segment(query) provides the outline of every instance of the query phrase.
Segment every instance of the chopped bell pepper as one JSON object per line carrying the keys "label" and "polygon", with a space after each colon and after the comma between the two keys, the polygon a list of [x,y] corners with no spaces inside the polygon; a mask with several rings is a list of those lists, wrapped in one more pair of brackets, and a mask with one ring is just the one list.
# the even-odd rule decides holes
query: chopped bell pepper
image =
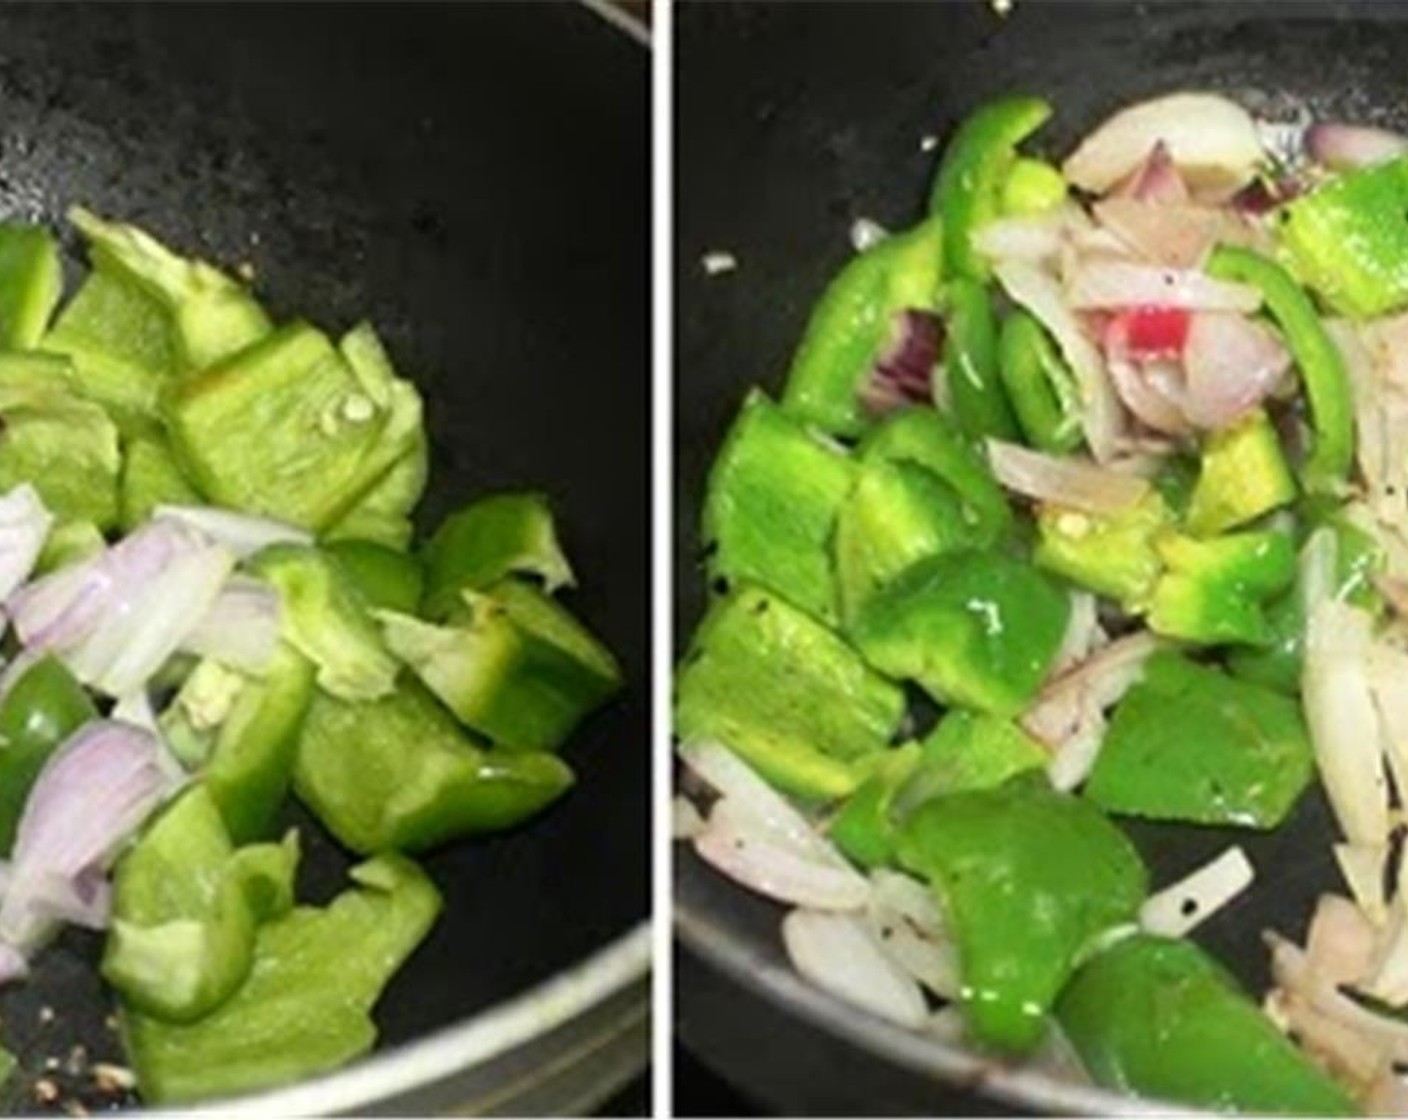
{"label": "chopped bell pepper", "polygon": [[1157,490],[1151,490],[1143,499],[1118,514],[1098,515],[1049,504],[1039,508],[1036,519],[1039,535],[1033,554],[1033,563],[1076,584],[1117,601],[1128,611],[1137,612],[1147,607],[1164,566],[1155,543],[1171,526],[1173,518],[1166,502]]}
{"label": "chopped bell pepper", "polygon": [[332,557],[313,547],[281,543],[262,550],[249,562],[253,573],[263,577],[279,591],[283,614],[283,638],[317,666],[317,684],[333,695],[348,700],[374,699],[392,692],[399,667],[349,579]]}
{"label": "chopped bell pepper", "polygon": [[708,564],[711,579],[754,582],[769,587],[828,624],[836,620],[838,603],[829,547],[839,508],[855,482],[856,465],[846,453],[822,442],[756,389],[750,394],[712,467],[702,520],[702,537],[712,552]]}
{"label": "chopped bell pepper", "polygon": [[537,576],[549,592],[575,585],[575,578],[560,545],[546,495],[534,492],[493,494],[480,499],[446,517],[424,547],[422,555],[427,577],[423,601],[427,617],[441,620],[461,604],[461,592],[466,589],[480,591],[510,575]]}
{"label": "chopped bell pepper", "polygon": [[987,102],[969,115],[949,138],[930,198],[930,212],[941,217],[945,227],[944,260],[948,274],[986,281],[991,269],[972,243],[976,231],[1000,215],[1005,187],[1018,157],[1016,147],[1049,120],[1052,110],[1048,102],[1035,97],[1011,96]]}
{"label": "chopped bell pepper", "polygon": [[1069,367],[1042,325],[1027,310],[1015,309],[1003,322],[999,344],[999,368],[1006,395],[1027,444],[1051,455],[1074,452],[1083,442],[1079,388]]}
{"label": "chopped bell pepper", "polygon": [[1290,275],[1275,262],[1248,249],[1221,244],[1212,253],[1205,270],[1215,278],[1249,284],[1260,292],[1270,313],[1280,327],[1306,390],[1313,426],[1311,451],[1301,469],[1304,486],[1312,493],[1336,493],[1345,485],[1354,457],[1354,414],[1351,387],[1342,355],[1326,331],[1311,300]]}
{"label": "chopped bell pepper", "polygon": [[891,811],[895,798],[921,761],[921,745],[916,742],[909,742],[879,756],[871,773],[847,799],[829,827],[829,836],[839,849],[854,862],[869,870],[893,862],[897,827]]}
{"label": "chopped bell pepper", "polygon": [[1068,184],[1059,169],[1042,160],[1029,157],[1019,157],[1013,163],[1004,180],[1000,200],[1000,210],[1003,215],[1036,215],[1051,211],[1065,201],[1068,195]]}
{"label": "chopped bell pepper", "polygon": [[276,1086],[328,1072],[371,1049],[377,1033],[369,1013],[388,981],[428,932],[441,908],[441,896],[427,876],[413,862],[397,856],[382,856],[352,869],[355,886],[342,892],[326,908],[301,907],[259,928],[249,979],[215,1012],[191,1024],[170,1024],[130,1008],[123,1009],[122,1032],[145,1102],[155,1105],[178,1104]]}
{"label": "chopped bell pepper", "polygon": [[1296,486],[1279,444],[1275,430],[1264,410],[1257,409],[1233,427],[1210,434],[1203,448],[1200,474],[1191,496],[1187,516],[1187,529],[1196,536],[1213,536],[1245,524],[1293,500],[1296,494]]}
{"label": "chopped bell pepper", "polygon": [[1082,799],[1053,791],[1041,776],[1021,775],[994,789],[958,792],[930,800],[912,814],[901,829],[898,850],[901,865],[930,881],[957,945],[962,979],[961,1001],[974,1040],[1012,1054],[1028,1051],[1042,1039],[1046,1014],[1083,955],[1103,932],[1134,918],[1147,890],[1147,873],[1130,841],[1100,811]]}
{"label": "chopped bell pepper", "polygon": [[1315,766],[1312,749],[1298,703],[1269,689],[1236,679],[1215,668],[1199,665],[1170,652],[1158,652],[1147,662],[1142,680],[1128,691],[1118,705],[1083,793],[1109,812],[1166,820],[1268,829],[1281,824],[1309,783]]}
{"label": "chopped bell pepper", "polygon": [[164,737],[175,756],[187,770],[196,771],[208,761],[218,729],[227,718],[250,678],[209,658],[197,662],[182,678],[176,695],[158,719]]}
{"label": "chopped bell pepper", "polygon": [[0,390],[0,492],[28,481],[35,487],[47,508],[62,520],[91,521],[103,530],[116,526],[118,518],[118,480],[121,463],[117,429],[100,406],[61,391],[19,387]]}
{"label": "chopped bell pepper", "polygon": [[948,334],[944,352],[945,372],[950,408],[959,427],[969,435],[978,438],[987,436],[1010,440],[1018,438],[1018,427],[1008,400],[1000,368],[996,319],[986,286],[976,281],[959,275],[945,286],[944,305]]}
{"label": "chopped bell pepper", "polygon": [[865,660],[890,677],[915,680],[936,701],[967,706],[998,715],[1015,715],[1030,702],[1043,680],[1060,646],[1070,609],[1070,598],[1037,569],[997,551],[953,552],[918,562],[865,602],[850,631]]}
{"label": "chopped bell pepper", "polygon": [[392,694],[370,702],[350,703],[317,691],[306,716],[297,747],[294,777],[295,793],[345,846],[359,853],[426,850],[453,838],[503,830],[522,822],[562,795],[573,783],[572,771],[557,756],[544,752],[483,750],[474,743],[452,717],[417,680],[403,681]]}
{"label": "chopped bell pepper", "polygon": [[128,439],[124,450],[120,481],[120,527],[127,533],[149,520],[156,507],[163,504],[203,504],[203,499],[183,473],[166,440],[159,435],[141,435]]}
{"label": "chopped bell pepper", "polygon": [[931,798],[954,792],[994,788],[1020,773],[1043,769],[1050,760],[1048,752],[1011,720],[961,709],[952,709],[922,742],[922,759],[894,801],[897,813],[905,817]]}
{"label": "chopped bell pepper", "polygon": [[1157,634],[1203,644],[1236,643],[1265,646],[1274,637],[1266,611],[1268,601],[1293,582],[1296,568],[1295,552],[1288,536],[1277,531],[1234,533],[1204,541],[1168,532],[1155,543],[1166,568],[1155,586],[1148,616],[1149,626]]}
{"label": "chopped bell pepper", "polygon": [[57,244],[51,232],[42,226],[0,221],[0,350],[27,350],[35,348],[44,334],[61,296],[62,276]]}
{"label": "chopped bell pepper", "polygon": [[1062,994],[1056,1008],[1059,1022],[1092,1078],[1101,1085],[1124,1092],[1221,1111],[1299,1115],[1355,1115],[1357,1110],[1346,1092],[1278,1029],[1267,1015],[1241,992],[1233,978],[1192,942],[1138,934],[1116,943],[1083,965]]}
{"label": "chopped bell pepper", "polygon": [[336,561],[350,584],[369,608],[414,613],[421,602],[425,577],[420,559],[408,553],[371,540],[344,539],[327,542],[323,550]]}
{"label": "chopped bell pepper", "polygon": [[622,682],[619,666],[604,645],[555,600],[534,585],[510,578],[479,592],[465,592],[463,607],[443,626],[426,623],[412,616],[385,611],[377,612],[388,646],[461,721],[505,750],[556,750],[583,719],[618,692]]}
{"label": "chopped bell pepper", "polygon": [[892,235],[852,259],[831,282],[814,309],[790,367],[782,400],[783,409],[800,421],[837,436],[858,437],[874,423],[858,396],[874,366],[890,343],[895,317],[908,310],[932,311],[936,305],[942,269],[943,232],[939,221],[931,219],[909,230]]}
{"label": "chopped bell pepper", "polygon": [[49,654],[22,671],[0,705],[0,856],[9,856],[27,796],[45,763],[57,748],[80,727],[99,715],[87,692],[61,661]]}
{"label": "chopped bell pepper", "polygon": [[843,639],[765,588],[742,584],[713,606],[695,634],[676,676],[675,731],[682,740],[717,738],[777,787],[813,802],[850,795],[864,777],[863,763],[884,750],[905,712],[903,691],[873,672]]}

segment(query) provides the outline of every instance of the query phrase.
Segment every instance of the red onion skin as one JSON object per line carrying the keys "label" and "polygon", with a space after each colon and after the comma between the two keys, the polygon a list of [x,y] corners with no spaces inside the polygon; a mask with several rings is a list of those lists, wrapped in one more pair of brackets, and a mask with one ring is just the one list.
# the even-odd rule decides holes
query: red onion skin
{"label": "red onion skin", "polygon": [[909,309],[895,313],[892,322],[892,341],[875,363],[858,393],[861,404],[873,416],[878,417],[912,404],[932,403],[933,371],[941,356],[943,341],[942,321],[931,312]]}
{"label": "red onion skin", "polygon": [[1113,197],[1122,197],[1157,203],[1180,203],[1189,201],[1190,193],[1172,158],[1169,148],[1163,141],[1157,141],[1143,163],[1109,193]]}

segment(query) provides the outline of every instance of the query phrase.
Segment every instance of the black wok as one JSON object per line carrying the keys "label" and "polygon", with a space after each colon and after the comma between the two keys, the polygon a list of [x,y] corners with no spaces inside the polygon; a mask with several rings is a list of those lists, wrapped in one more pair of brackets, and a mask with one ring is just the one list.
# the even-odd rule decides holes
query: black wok
{"label": "black wok", "polygon": [[[677,634],[683,643],[699,615],[705,590],[696,560],[698,514],[707,467],[747,386],[756,383],[777,390],[813,299],[850,253],[847,226],[862,215],[895,229],[920,215],[938,153],[921,150],[921,137],[943,137],[968,110],[992,94],[1021,91],[1049,96],[1058,112],[1038,143],[1057,155],[1110,110],[1150,94],[1191,86],[1228,90],[1256,109],[1289,119],[1299,105],[1348,119],[1403,125],[1408,8],[1388,3],[1079,4],[1020,0],[1005,19],[977,0],[962,4],[685,4],[676,19],[677,108]],[[849,1010],[795,978],[783,958],[778,930],[782,911],[717,878],[681,845],[677,856],[678,1028],[682,1041],[714,1068],[773,1108],[790,1113],[979,1112],[1006,1107],[1083,1114],[1139,1107],[1108,1093],[1078,1090],[1003,1069]],[[1126,824],[1149,862],[1155,885],[1168,883],[1234,841],[1243,843],[1259,873],[1254,889],[1200,930],[1197,937],[1259,995],[1268,982],[1263,928],[1301,935],[1317,894],[1340,888],[1330,849],[1332,826],[1319,788],[1308,793],[1286,826],[1270,835]],[[738,271],[709,278],[699,264],[702,253],[723,248],[736,254]]]}
{"label": "black wok", "polygon": [[[369,316],[425,396],[434,456],[422,527],[473,495],[495,488],[534,487],[551,493],[581,585],[570,601],[621,657],[629,683],[624,699],[589,721],[566,750],[580,782],[562,804],[510,836],[449,846],[425,861],[447,899],[444,916],[379,1005],[380,1051],[341,1076],[244,1103],[264,1115],[328,1109],[361,1112],[587,1110],[644,1064],[648,991],[645,921],[648,914],[648,54],[636,38],[583,5],[398,5],[0,5],[0,212],[56,222],[73,201],[140,224],[175,246],[228,264],[253,263],[257,291],[278,318],[298,313],[332,329]],[[121,1059],[95,969],[97,937],[70,934],[41,958],[32,981],[0,993],[0,1033],[24,1066],[7,1088],[10,1109],[33,1108],[32,1080],[47,1072],[67,1100],[84,1098],[91,1079],[67,1068],[76,1045],[87,1062]],[[305,833],[300,895],[319,902],[338,890],[348,861],[308,819],[295,817]]]}

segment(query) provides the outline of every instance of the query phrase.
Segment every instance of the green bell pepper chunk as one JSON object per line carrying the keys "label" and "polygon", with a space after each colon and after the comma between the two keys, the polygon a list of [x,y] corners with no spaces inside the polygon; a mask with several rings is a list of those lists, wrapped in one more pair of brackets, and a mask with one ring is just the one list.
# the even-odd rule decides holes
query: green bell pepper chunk
{"label": "green bell pepper chunk", "polygon": [[1358,1112],[1347,1093],[1278,1030],[1269,1018],[1241,992],[1233,978],[1192,942],[1138,934],[1118,942],[1086,963],[1063,992],[1056,1010],[1062,1027],[1092,1078],[1099,1084],[1126,1093],[1222,1111],[1298,1115],[1353,1115]]}
{"label": "green bell pepper chunk", "polygon": [[413,613],[418,609],[423,593],[425,572],[419,559],[408,553],[371,540],[344,539],[327,542],[323,547],[325,553],[336,561],[347,580],[369,609]]}
{"label": "green bell pepper chunk", "polygon": [[1033,552],[1033,563],[1076,584],[1119,602],[1127,611],[1138,612],[1148,605],[1164,566],[1156,543],[1172,524],[1172,515],[1160,492],[1152,490],[1143,499],[1118,514],[1098,515],[1053,505],[1043,505],[1037,512],[1038,541]]}
{"label": "green bell pepper chunk", "polygon": [[1167,568],[1155,586],[1148,617],[1150,629],[1161,635],[1204,644],[1235,643],[1264,646],[1274,638],[1266,612],[1266,603],[1294,580],[1297,559],[1289,538],[1280,532],[1238,532],[1203,542],[1171,532],[1161,537],[1155,545]]}
{"label": "green bell pepper chunk", "polygon": [[859,460],[864,465],[879,461],[916,464],[932,472],[954,489],[964,502],[964,521],[971,525],[977,538],[996,541],[1009,535],[1013,522],[1012,512],[982,450],[959,431],[950,419],[936,409],[917,407],[895,413],[885,419],[867,436],[858,449]]}
{"label": "green bell pepper chunk", "polygon": [[117,429],[100,406],[57,390],[19,388],[0,391],[0,492],[25,482],[33,484],[47,508],[61,520],[90,521],[106,531],[118,522],[118,481],[121,464]]}
{"label": "green bell pepper chunk", "polygon": [[1242,525],[1292,501],[1296,494],[1295,482],[1283,455],[1274,427],[1264,410],[1258,408],[1234,426],[1209,435],[1203,448],[1200,474],[1191,495],[1187,516],[1188,530],[1196,536],[1213,536]]}
{"label": "green bell pepper chunk", "polygon": [[554,755],[538,751],[504,752],[479,749],[456,722],[417,681],[405,681],[392,694],[370,702],[349,703],[317,691],[306,716],[297,748],[294,776],[295,793],[345,846],[359,853],[425,850],[458,837],[503,830],[522,822],[561,796],[574,781],[570,768]]}
{"label": "green bell pepper chunk", "polygon": [[1080,415],[1080,393],[1072,372],[1045,329],[1034,316],[1020,308],[1008,314],[1002,325],[999,343],[999,368],[1006,395],[1026,443],[1039,450],[1052,454],[1067,454],[1075,451],[1084,441]]}
{"label": "green bell pepper chunk", "polygon": [[865,660],[890,677],[913,680],[938,702],[971,707],[1000,716],[1015,715],[1027,706],[1046,676],[1064,635],[1070,608],[1070,598],[1034,567],[995,551],[963,551],[934,557],[915,564],[864,604],[850,632]]}
{"label": "green bell pepper chunk", "polygon": [[241,284],[205,262],[179,257],[136,226],[107,221],[78,206],[69,210],[68,219],[87,240],[96,266],[120,275],[141,288],[168,311],[181,362],[185,370],[201,370],[259,340],[273,328],[269,318]]}
{"label": "green bell pepper chunk", "polygon": [[1018,774],[1044,769],[1050,759],[1047,750],[1010,720],[961,709],[952,709],[922,742],[922,759],[895,799],[895,810],[903,818],[932,798],[956,792],[996,788]]}
{"label": "green bell pepper chunk", "polygon": [[204,766],[213,750],[217,730],[228,717],[250,678],[241,672],[205,658],[195,663],[181,679],[175,697],[158,718],[162,733],[173,753],[187,770],[194,771]]}
{"label": "green bell pepper chunk", "polygon": [[932,219],[911,229],[888,237],[852,259],[831,282],[812,313],[790,367],[782,400],[782,408],[799,421],[836,436],[858,437],[874,423],[858,397],[873,368],[891,342],[896,317],[907,310],[934,311],[942,272],[943,233],[941,223]]}
{"label": "green bell pepper chunk", "polygon": [[170,383],[163,396],[163,408],[174,451],[189,477],[203,493],[222,504],[321,531],[337,523],[409,452],[421,434],[421,401],[408,386],[383,406],[364,390],[345,359],[322,332],[295,321],[200,372]]}
{"label": "green bell pepper chunk", "polygon": [[1354,458],[1354,414],[1351,387],[1342,355],[1326,331],[1311,300],[1290,275],[1275,262],[1249,249],[1220,245],[1212,253],[1205,270],[1214,277],[1255,286],[1280,329],[1305,386],[1312,420],[1312,449],[1301,470],[1304,485],[1311,493],[1336,493],[1344,486]]}
{"label": "green bell pepper chunk", "polygon": [[1039,1042],[1046,1027],[1045,1016],[1078,963],[1099,936],[1115,926],[1133,920],[1147,891],[1147,873],[1136,851],[1123,833],[1088,802],[1052,790],[1041,777],[1020,776],[995,789],[959,792],[928,801],[908,819],[901,830],[898,851],[901,865],[931,882],[957,946],[963,983],[961,1000],[974,1040],[1004,1052],[1023,1053]]}
{"label": "green bell pepper chunk", "polygon": [[283,638],[317,666],[317,685],[337,697],[350,700],[374,699],[392,692],[399,667],[350,580],[332,557],[313,547],[281,543],[264,549],[249,562],[253,573],[266,579],[279,592],[283,611]]}
{"label": "green bell pepper chunk", "polygon": [[462,603],[461,592],[467,589],[479,592],[511,575],[537,576],[549,592],[575,585],[575,577],[559,543],[547,497],[534,491],[488,495],[447,516],[423,548],[422,556],[426,574],[423,606],[428,617],[441,620]]}
{"label": "green bell pepper chunk", "polygon": [[930,199],[930,213],[941,216],[945,228],[944,259],[948,274],[986,281],[991,269],[972,243],[976,231],[1000,215],[1005,185],[1017,159],[1016,146],[1042,126],[1053,113],[1050,104],[1040,98],[1011,96],[985,103],[964,120],[947,143]]}
{"label": "green bell pepper chunk", "polygon": [[1161,652],[1149,659],[1142,680],[1132,687],[1118,705],[1083,793],[1106,811],[1155,819],[1267,829],[1280,825],[1313,777],[1314,756],[1298,703],[1269,689],[1230,677],[1218,669],[1195,664],[1173,653]]}
{"label": "green bell pepper chunk", "polygon": [[234,849],[215,802],[204,787],[196,784],[164,811],[117,864],[114,879],[113,918],[102,961],[102,976],[120,992],[125,1004],[164,1021],[190,1023],[210,1013],[230,998],[248,976],[253,962],[256,918],[232,860]]}
{"label": "green bell pepper chunk", "polygon": [[371,1049],[377,1033],[369,1013],[386,984],[427,934],[442,906],[435,884],[413,863],[398,856],[383,856],[352,869],[356,886],[341,893],[326,908],[301,907],[259,929],[250,977],[231,999],[207,1017],[190,1024],[170,1024],[126,1008],[122,1017],[123,1034],[144,1100],[153,1105],[177,1104],[253,1091],[305,1079],[337,1068]]}
{"label": "green bell pepper chunk", "polygon": [[82,387],[72,360],[64,355],[39,351],[0,352],[0,399],[12,400],[23,399],[27,392],[82,396]]}
{"label": "green bell pepper chunk", "polygon": [[621,670],[609,650],[563,607],[534,585],[508,578],[480,593],[465,592],[464,608],[451,617],[449,626],[438,626],[401,613],[378,611],[388,646],[461,721],[506,750],[549,751],[558,749],[581,721],[621,690]]}
{"label": "green bell pepper chunk", "polygon": [[86,691],[61,661],[49,654],[23,671],[0,703],[0,857],[9,855],[28,794],[47,760],[68,737],[99,714]]}
{"label": "green bell pepper chunk", "polygon": [[35,565],[34,576],[44,575],[61,567],[87,559],[100,553],[106,546],[106,539],[101,531],[92,521],[71,520],[58,523],[51,528]]}
{"label": "green bell pepper chunk", "polygon": [[1064,202],[1068,196],[1068,188],[1065,178],[1057,168],[1042,160],[1029,157],[1018,157],[1013,163],[1003,183],[1000,200],[1001,214],[1014,216],[1037,215],[1051,211]]}
{"label": "green bell pepper chunk", "polygon": [[856,465],[846,453],[819,440],[758,390],[749,395],[712,468],[702,518],[702,537],[712,551],[708,563],[711,580],[754,582],[767,586],[826,623],[836,622],[839,604],[829,547],[838,513],[856,478]]}
{"label": "green bell pepper chunk", "polygon": [[849,796],[829,827],[830,838],[847,857],[867,870],[890,864],[894,858],[897,829],[892,812],[894,799],[921,761],[921,744],[909,742],[879,756],[869,777]]}
{"label": "green bell pepper chunk", "polygon": [[7,221],[0,223],[0,350],[28,350],[36,347],[47,329],[62,292],[62,273],[56,241],[51,232],[42,226]]}
{"label": "green bell pepper chunk", "polygon": [[850,795],[865,775],[865,764],[886,748],[904,713],[903,691],[874,672],[841,637],[764,588],[742,584],[713,606],[697,630],[676,675],[674,729],[681,740],[719,739],[778,788],[814,802]]}
{"label": "green bell pepper chunk", "polygon": [[835,570],[843,619],[849,624],[869,597],[916,561],[958,549],[989,547],[997,543],[986,523],[973,524],[969,509],[955,490],[936,474],[914,462],[877,459],[861,465],[859,481],[839,510],[834,536]]}
{"label": "green bell pepper chunk", "polygon": [[1288,203],[1277,211],[1279,239],[1293,268],[1338,312],[1362,319],[1382,315],[1408,302],[1408,173],[1408,161],[1400,158],[1337,176],[1310,193]]}
{"label": "green bell pepper chunk", "polygon": [[999,366],[997,322],[986,287],[979,282],[959,276],[947,283],[944,300],[947,335],[944,352],[945,373],[951,410],[960,428],[972,437],[989,436],[1009,440],[1018,439],[1018,427],[1008,400]]}
{"label": "green bell pepper chunk", "polygon": [[128,440],[124,451],[119,486],[120,526],[124,532],[130,532],[150,519],[156,507],[163,504],[186,505],[204,505],[203,498],[186,477],[165,439],[158,435],[138,435]]}

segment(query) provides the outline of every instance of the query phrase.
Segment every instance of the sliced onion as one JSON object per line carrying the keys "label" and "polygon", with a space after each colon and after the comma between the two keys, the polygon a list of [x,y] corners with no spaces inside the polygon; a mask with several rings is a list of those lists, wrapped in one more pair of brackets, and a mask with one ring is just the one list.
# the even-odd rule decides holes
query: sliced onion
{"label": "sliced onion", "polygon": [[855,916],[794,909],[782,922],[782,936],[789,958],[799,973],[817,986],[849,1004],[906,1027],[920,1028],[927,1020],[927,1008],[918,983],[891,961],[870,935],[861,919]]}
{"label": "sliced onion", "polygon": [[246,576],[235,575],[229,579],[196,625],[181,641],[182,650],[218,661],[225,665],[258,676],[263,674],[277,647],[281,628],[280,598],[273,588],[262,581]]}
{"label": "sliced onion", "polygon": [[891,234],[884,226],[870,218],[863,216],[853,220],[849,230],[849,239],[854,250],[858,253],[864,252],[885,240]]}
{"label": "sliced onion", "polygon": [[1320,896],[1307,932],[1306,953],[1312,968],[1333,986],[1357,985],[1372,973],[1380,939],[1377,928],[1354,903],[1340,895],[1325,894]]}
{"label": "sliced onion", "polygon": [[1051,333],[1070,368],[1080,390],[1082,429],[1091,452],[1097,462],[1106,462],[1114,456],[1115,445],[1123,427],[1120,406],[1107,378],[1099,352],[1085,333],[1068,305],[1058,282],[1049,275],[1030,265],[1015,261],[1002,261],[995,266],[994,272],[1009,297],[1030,312]]}
{"label": "sliced onion", "polygon": [[1365,1115],[1379,1117],[1400,1117],[1408,1115],[1408,1081],[1390,1066],[1385,1066],[1369,1086],[1362,1099]]}
{"label": "sliced onion", "polygon": [[1061,167],[1066,179],[1083,190],[1102,193],[1137,169],[1157,142],[1166,144],[1173,162],[1191,185],[1212,188],[1236,188],[1250,181],[1265,156],[1253,118],[1240,106],[1223,97],[1210,93],[1180,92],[1149,100],[1120,110],[1087,136]]}
{"label": "sliced onion", "polygon": [[1355,978],[1356,987],[1392,1007],[1402,1007],[1408,1003],[1408,908],[1408,900],[1398,898],[1367,978],[1362,975]]}
{"label": "sliced onion", "polygon": [[1176,436],[1187,434],[1192,429],[1183,407],[1185,394],[1181,364],[1177,358],[1148,354],[1136,358],[1131,332],[1138,309],[1132,309],[1111,317],[1103,332],[1108,372],[1119,398],[1135,417],[1155,432]]}
{"label": "sliced onion", "polygon": [[[172,788],[160,761],[161,746],[154,735],[124,723],[94,720],[70,737],[46,763],[28,796],[14,841],[10,880],[0,907],[0,940],[27,954],[38,948],[71,913],[75,903],[93,905],[99,892],[97,875],[101,874]],[[58,884],[67,884],[67,899]]]}
{"label": "sliced onion", "polygon": [[958,999],[961,989],[961,978],[956,948],[946,930],[941,913],[929,888],[910,876],[879,868],[871,876],[871,891],[866,911],[866,918],[871,935],[893,962],[937,996],[947,999]]}
{"label": "sliced onion", "polygon": [[1173,160],[1167,144],[1159,139],[1154,143],[1141,163],[1113,188],[1109,197],[1127,198],[1142,202],[1175,205],[1187,202],[1191,195]]}
{"label": "sliced onion", "polygon": [[671,835],[674,840],[691,840],[703,831],[705,824],[704,819],[692,801],[683,796],[677,795],[671,800]]}
{"label": "sliced onion", "polygon": [[1306,130],[1304,141],[1305,151],[1317,162],[1336,171],[1357,169],[1384,162],[1408,152],[1408,138],[1401,134],[1372,126],[1354,125],[1337,122],[1316,122]]}
{"label": "sliced onion", "polygon": [[1338,867],[1358,907],[1368,920],[1377,926],[1387,922],[1387,905],[1384,892],[1384,869],[1389,856],[1388,845],[1359,845],[1339,843],[1332,846]]}
{"label": "sliced onion", "polygon": [[1332,600],[1316,603],[1308,618],[1302,679],[1302,700],[1319,770],[1337,820],[1345,837],[1352,843],[1371,845],[1383,844],[1388,834],[1388,793],[1383,761],[1382,731],[1370,688],[1368,657],[1372,636],[1372,618],[1366,611]]}
{"label": "sliced onion", "polygon": [[1095,650],[1108,643],[1108,638],[1099,622],[1096,597],[1087,591],[1072,590],[1069,595],[1071,605],[1066,630],[1052,664],[1052,674],[1059,675],[1076,666],[1088,658]]}
{"label": "sliced onion", "polygon": [[1067,228],[1066,218],[1060,211],[1052,213],[1006,217],[991,222],[978,229],[973,239],[976,250],[993,261],[1012,260],[1039,265],[1059,259]]}
{"label": "sliced onion", "polygon": [[990,463],[999,482],[1007,489],[1037,501],[1056,504],[1096,515],[1117,514],[1138,503],[1149,491],[1149,484],[1142,478],[1105,468],[1076,457],[1050,455],[1000,440],[988,439],[986,443]]}
{"label": "sliced onion", "polygon": [[1292,364],[1289,352],[1267,325],[1243,316],[1229,313],[1199,312],[1192,317],[1183,356],[1187,390],[1182,409],[1191,423],[1202,430],[1218,431],[1231,426],[1259,404],[1280,384]]}
{"label": "sliced onion", "polygon": [[1070,307],[1077,310],[1098,309],[1116,309],[1140,305],[1154,305],[1200,311],[1224,311],[1250,313],[1257,310],[1261,303],[1260,291],[1248,285],[1215,279],[1197,270],[1170,268],[1114,259],[1081,259],[1066,280],[1065,297]]}
{"label": "sliced onion", "polygon": [[1114,233],[1149,263],[1176,269],[1189,269],[1201,266],[1227,224],[1223,212],[1213,208],[1189,203],[1164,203],[1113,197],[1094,203],[1093,211],[1100,224]]}
{"label": "sliced onion", "polygon": [[893,316],[891,341],[886,350],[875,363],[858,394],[862,406],[873,416],[881,416],[910,404],[929,404],[933,397],[933,375],[940,358],[943,341],[943,327],[939,318],[932,313],[916,310],[904,310]]}
{"label": "sliced onion", "polygon": [[1227,905],[1251,885],[1255,877],[1254,870],[1241,846],[1232,846],[1208,863],[1197,869],[1178,882],[1148,898],[1139,911],[1140,924],[1147,932],[1166,937],[1183,937]]}
{"label": "sliced onion", "polygon": [[314,539],[312,534],[305,529],[280,521],[215,507],[163,504],[154,509],[154,518],[178,522],[196,529],[210,539],[225,546],[242,559],[246,558],[273,544],[283,543],[311,545]]}
{"label": "sliced onion", "polygon": [[31,484],[23,483],[0,497],[0,599],[6,599],[18,589],[30,575],[42,549],[54,520]]}

